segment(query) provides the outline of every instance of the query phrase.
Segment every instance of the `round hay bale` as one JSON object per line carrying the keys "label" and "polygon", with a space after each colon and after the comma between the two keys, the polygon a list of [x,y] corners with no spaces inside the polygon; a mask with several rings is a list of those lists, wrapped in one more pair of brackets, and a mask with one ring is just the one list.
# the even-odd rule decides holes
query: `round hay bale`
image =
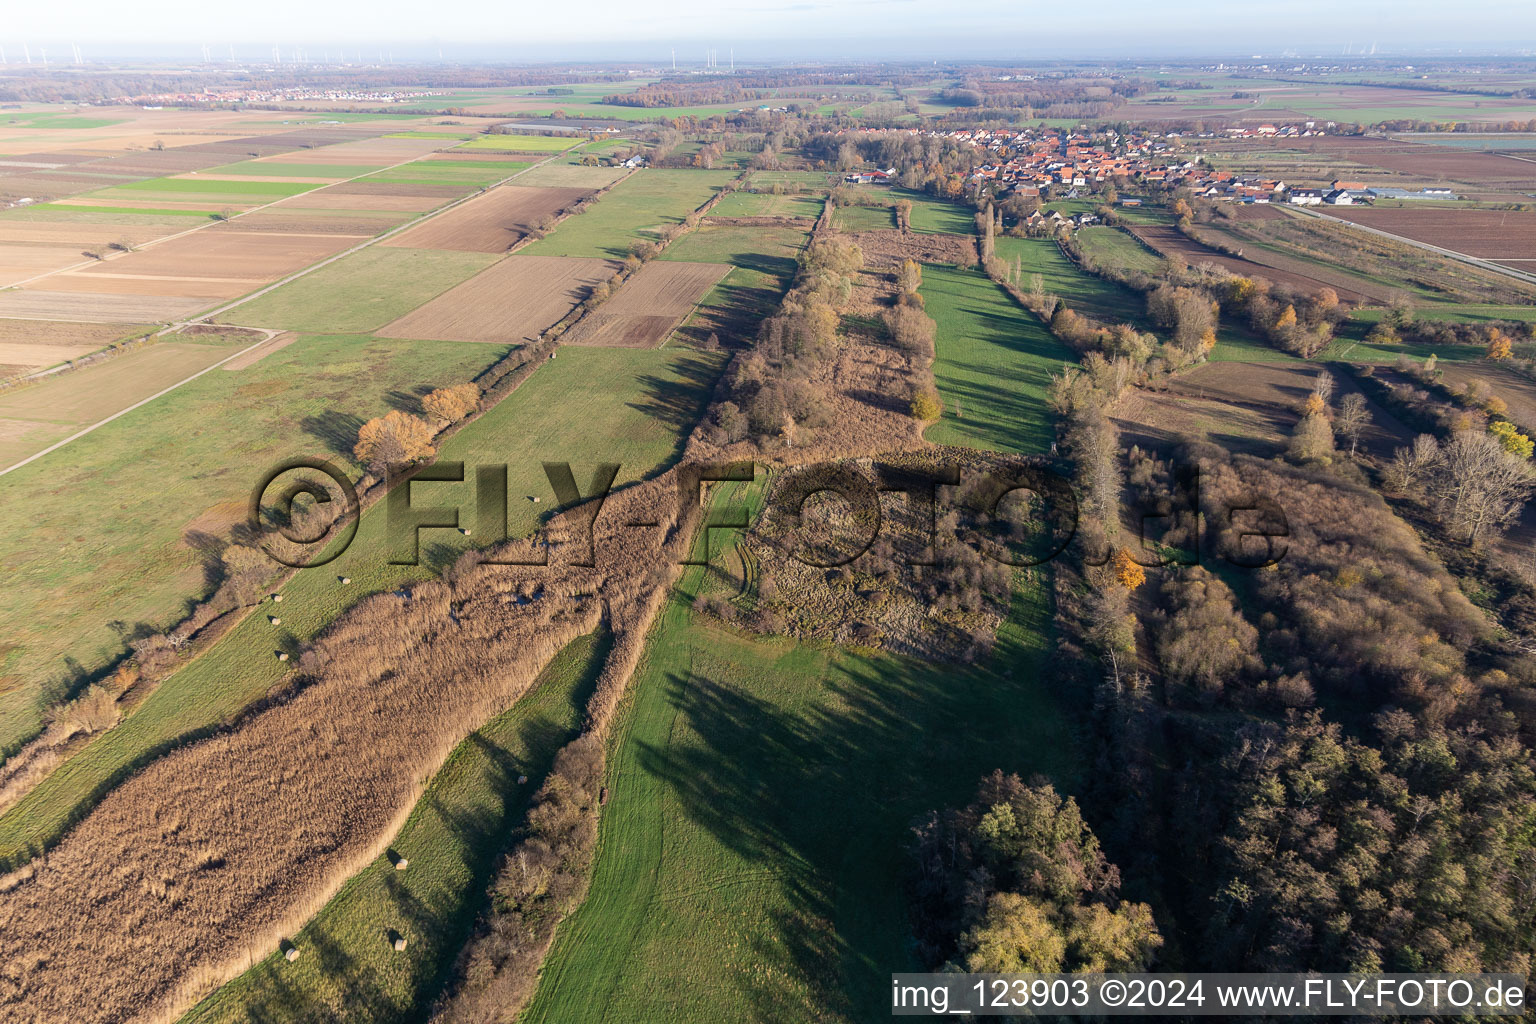
{"label": "round hay bale", "polygon": [[472,535],[472,530],[469,528],[462,528],[460,532],[462,535],[467,537]]}
{"label": "round hay bale", "polygon": [[351,582],[351,578],[348,576],[344,576],[340,578],[341,584],[345,585],[349,585]]}
{"label": "round hay bale", "polygon": [[281,662],[285,662],[289,660],[289,655],[285,652],[277,652],[277,659]]}
{"label": "round hay bale", "polygon": [[538,496],[532,496],[531,500],[533,504],[537,504],[541,502],[541,498]]}
{"label": "round hay bale", "polygon": [[405,950],[407,946],[407,941],[404,936],[397,936],[394,939],[392,944],[395,951],[399,952]]}
{"label": "round hay bale", "polygon": [[394,866],[397,871],[402,871],[407,869],[409,865],[409,859],[402,857],[400,857],[395,860]]}
{"label": "round hay bale", "polygon": [[277,626],[281,624],[281,618],[273,616],[268,618],[272,626]]}
{"label": "round hay bale", "polygon": [[286,961],[293,962],[300,958],[301,953],[299,949],[286,939],[280,944],[280,948]]}
{"label": "round hay bale", "polygon": [[279,594],[275,594],[271,596],[274,603],[281,603],[283,600],[283,595]]}

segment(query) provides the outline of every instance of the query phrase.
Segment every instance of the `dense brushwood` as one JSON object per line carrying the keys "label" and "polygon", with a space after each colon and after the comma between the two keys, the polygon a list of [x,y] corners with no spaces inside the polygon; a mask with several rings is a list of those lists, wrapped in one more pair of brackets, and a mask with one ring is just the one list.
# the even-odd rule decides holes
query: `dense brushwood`
{"label": "dense brushwood", "polygon": [[[671,473],[612,495],[596,531],[597,569],[567,566],[568,555],[585,557],[585,519],[551,524],[551,568],[521,569],[468,563],[442,580],[416,585],[406,597],[377,594],[337,621],[304,656],[292,684],[231,729],[166,755],[115,790],[46,858],[7,880],[0,908],[0,1004],[8,1021],[162,1020],[260,954],[313,913],[346,878],[380,853],[432,772],[463,737],[513,702],[563,644],[608,618],[617,637],[588,714],[597,723],[611,715],[638,654],[646,624],[671,578],[685,530],[676,530],[676,484]],[[622,525],[634,520],[663,524],[640,531]],[[94,993],[87,1006],[77,1000],[83,985]]]}

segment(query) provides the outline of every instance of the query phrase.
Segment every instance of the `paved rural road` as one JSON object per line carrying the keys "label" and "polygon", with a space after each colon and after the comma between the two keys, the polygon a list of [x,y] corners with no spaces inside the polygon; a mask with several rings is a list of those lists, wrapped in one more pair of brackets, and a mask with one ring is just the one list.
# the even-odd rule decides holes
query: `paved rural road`
{"label": "paved rural road", "polygon": [[1381,237],[1410,245],[1448,257],[1457,261],[1488,270],[1532,284],[1536,284],[1536,275],[1410,238],[1309,209],[1298,209],[1298,212],[1323,219]]}
{"label": "paved rural road", "polygon": [[[446,212],[492,188],[500,186],[535,168],[563,156],[564,152],[553,154],[482,190],[460,198],[429,213],[367,240],[358,245],[333,255],[247,295],[195,317],[172,324],[157,333],[160,337],[222,314],[332,263]],[[273,331],[260,341],[116,413],[101,420],[13,465],[0,469],[0,476],[30,464],[107,424],[167,394],[267,342],[279,332]],[[155,240],[163,241],[189,232]],[[206,225],[192,230],[202,230]]]}

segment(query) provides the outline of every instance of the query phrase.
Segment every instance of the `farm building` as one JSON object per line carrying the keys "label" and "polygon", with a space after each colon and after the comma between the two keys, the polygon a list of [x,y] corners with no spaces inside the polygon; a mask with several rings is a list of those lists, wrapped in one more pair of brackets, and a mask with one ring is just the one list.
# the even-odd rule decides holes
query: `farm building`
{"label": "farm building", "polygon": [[1368,190],[1373,197],[1380,199],[1421,200],[1434,200],[1459,199],[1460,197],[1449,188],[1435,187],[1412,191],[1400,188],[1382,187],[1374,187]]}

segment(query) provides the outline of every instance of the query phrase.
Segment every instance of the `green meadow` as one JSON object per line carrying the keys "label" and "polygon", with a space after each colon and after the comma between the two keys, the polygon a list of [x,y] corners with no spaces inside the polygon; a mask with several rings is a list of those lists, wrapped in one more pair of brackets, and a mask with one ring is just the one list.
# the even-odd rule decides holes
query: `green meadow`
{"label": "green meadow", "polygon": [[1163,258],[1148,248],[1131,235],[1116,228],[1103,226],[1089,226],[1078,230],[1075,235],[1076,241],[1086,255],[1099,263],[1119,266],[1131,271],[1139,271],[1154,275],[1160,273],[1164,263]]}
{"label": "green meadow", "polygon": [[996,257],[1010,268],[1017,259],[1022,274],[1021,287],[1028,291],[1032,274],[1041,275],[1045,292],[1059,296],[1070,308],[1106,323],[1129,322],[1147,330],[1144,298],[1138,293],[1115,283],[1082,271],[1064,254],[1052,238],[1019,238],[1002,236],[995,239]]}
{"label": "green meadow", "polygon": [[360,165],[348,164],[318,164],[267,162],[253,160],[212,168],[200,173],[208,175],[267,176],[305,178],[328,178],[345,179],[364,175],[380,169],[381,164]]}
{"label": "green meadow", "polygon": [[722,1022],[875,1020],[888,1013],[890,971],[915,970],[904,886],[910,867],[906,851],[912,819],[929,810],[963,803],[991,769],[1044,774],[1070,790],[1078,742],[1065,694],[1052,686],[1048,672],[1050,606],[1042,589],[1019,589],[991,660],[980,666],[939,665],[872,652],[747,635],[691,609],[705,571],[691,569],[654,627],[613,732],[606,778],[611,797],[602,815],[591,888],[582,906],[560,926],[523,1024],[618,1021]]}
{"label": "green meadow", "polygon": [[162,177],[119,185],[108,191],[137,192],[212,194],[218,195],[233,194],[267,197],[289,196],[314,189],[316,185],[309,183],[297,183],[254,181],[234,181],[197,177]]}
{"label": "green meadow", "polygon": [[554,256],[624,258],[635,241],[656,241],[663,226],[680,223],[736,175],[732,172],[646,169],[634,174],[613,187],[581,215],[564,219],[550,235],[524,248],[521,253]]}
{"label": "green meadow", "polygon": [[504,135],[493,134],[478,136],[458,147],[462,150],[498,150],[518,152],[542,152],[559,153],[571,148],[581,141],[582,137],[568,136]]}
{"label": "green meadow", "polygon": [[979,271],[931,264],[924,266],[921,293],[927,313],[938,323],[934,376],[945,408],[941,419],[926,430],[924,437],[932,442],[1023,454],[1041,454],[1048,450],[1054,435],[1047,395],[1050,377],[1076,358],[1046,327]]}
{"label": "green meadow", "polygon": [[373,332],[494,263],[498,257],[492,254],[403,248],[375,245],[358,251],[239,306],[218,318],[223,322],[320,334],[353,334]]}

